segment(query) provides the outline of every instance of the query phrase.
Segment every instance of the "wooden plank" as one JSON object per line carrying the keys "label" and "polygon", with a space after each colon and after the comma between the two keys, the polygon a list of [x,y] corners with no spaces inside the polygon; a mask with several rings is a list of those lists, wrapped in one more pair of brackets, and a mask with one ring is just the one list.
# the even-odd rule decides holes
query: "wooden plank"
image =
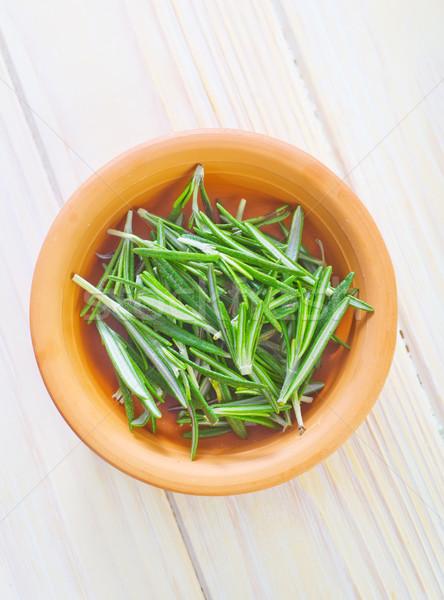
{"label": "wooden plank", "polygon": [[89,451],[70,430],[53,405],[42,383],[32,352],[27,315],[31,279],[34,263],[45,233],[59,208],[19,100],[8,88],[13,85],[4,63],[0,61],[0,76],[7,85],[0,86],[1,118],[0,193],[2,198],[1,247],[2,312],[3,318],[0,345],[0,372],[3,403],[0,430],[3,450],[1,460],[0,565],[0,597],[5,598],[113,598],[149,596],[153,598],[202,598],[202,592],[186,547],[165,493],[135,481],[111,468]]}
{"label": "wooden plank", "polygon": [[341,158],[344,176],[373,215],[385,239],[395,267],[400,298],[400,324],[420,377],[429,394],[433,409],[443,423],[444,417],[442,398],[444,373],[441,367],[441,341],[444,336],[444,322],[441,316],[441,299],[444,293],[443,246],[440,225],[444,218],[444,205],[441,199],[444,187],[442,142],[443,136],[442,106],[444,99],[444,53],[442,42],[444,31],[443,7],[439,2],[412,0],[407,5],[397,0],[388,4],[379,0],[363,5],[346,1],[334,2],[295,3],[288,0],[276,0],[275,4],[287,41],[304,76],[335,151]]}
{"label": "wooden plank", "polygon": [[[171,131],[159,94],[152,82],[147,67],[139,53],[123,1],[110,3],[101,0],[93,5],[87,2],[66,2],[62,8],[47,0],[35,5],[25,0],[7,2],[2,11],[2,28],[7,48],[18,72],[23,92],[23,100],[31,107],[36,129],[41,138],[62,197],[65,201],[80,183],[106,162],[136,144]],[[150,36],[156,29],[156,23],[151,21],[151,29],[146,32]]]}
{"label": "wooden plank", "polygon": [[[195,66],[205,84],[205,88],[221,126],[245,129],[267,134],[302,147],[319,157],[326,164],[334,168],[336,162],[320,123],[309,100],[305,85],[293,62],[293,58],[281,34],[278,22],[268,2],[240,2],[220,0],[213,2],[197,1],[185,3],[180,1],[172,1],[183,35],[186,39]],[[169,23],[162,23],[162,27],[167,28]],[[170,32],[166,31],[165,36],[170,38]]]}
{"label": "wooden plank", "polygon": [[[206,585],[215,599],[233,598],[254,599],[303,597],[308,598],[409,598],[438,598],[444,582],[442,569],[443,503],[442,457],[435,436],[435,425],[431,414],[423,414],[417,409],[413,415],[406,410],[404,394],[407,387],[421,395],[412,361],[404,351],[400,340],[396,363],[380,400],[371,415],[346,444],[323,464],[291,482],[266,491],[229,498],[197,498],[174,495],[185,527],[204,575]],[[425,431],[418,435],[418,422]]]}

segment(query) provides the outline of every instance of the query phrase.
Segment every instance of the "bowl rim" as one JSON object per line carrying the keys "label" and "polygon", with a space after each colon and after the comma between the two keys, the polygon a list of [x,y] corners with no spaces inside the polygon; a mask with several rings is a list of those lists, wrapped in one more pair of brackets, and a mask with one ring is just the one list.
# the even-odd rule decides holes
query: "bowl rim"
{"label": "bowl rim", "polygon": [[[366,209],[348,186],[341,179],[315,158],[302,150],[282,141],[260,134],[234,129],[198,129],[169,134],[149,140],[122,153],[108,162],[87,179],[72,195],[56,217],[43,243],[36,265],[32,283],[30,303],[30,324],[33,347],[39,369],[48,392],[60,413],[71,428],[87,446],[109,463],[132,477],[164,489],[183,493],[205,495],[225,495],[251,492],[273,486],[298,476],[324,460],[348,439],[365,418],[378,398],[389,372],[396,344],[397,310],[396,285],[393,267],[386,247],[374,221]],[[133,464],[120,455],[101,431],[103,425],[111,423],[112,417],[104,419],[94,431],[87,430],[82,422],[82,414],[76,417],[68,406],[74,399],[61,385],[58,372],[62,364],[69,370],[69,364],[48,350],[52,340],[46,325],[54,306],[61,307],[60,299],[48,303],[48,293],[57,294],[57,283],[51,279],[62,258],[54,249],[60,247],[60,236],[66,229],[75,207],[88,208],[87,196],[99,189],[110,194],[118,193],[109,182],[116,182],[138,156],[149,156],[183,146],[195,147],[199,145],[216,143],[222,145],[237,144],[249,152],[270,153],[278,159],[300,161],[309,172],[320,173],[325,180],[323,184],[328,188],[327,201],[339,207],[346,197],[348,209],[358,213],[367,233],[375,244],[377,259],[384,276],[380,292],[387,300],[384,310],[387,325],[383,354],[378,362],[374,359],[373,366],[377,371],[371,379],[358,372],[357,377],[370,386],[371,391],[358,407],[336,415],[334,431],[325,440],[316,429],[311,442],[300,447],[298,459],[286,456],[282,448],[273,459],[261,452],[249,457],[243,470],[232,462],[225,470],[210,462],[208,466],[216,469],[216,474],[205,481],[205,472],[199,466],[193,471],[190,465],[199,465],[164,457],[155,457],[143,467]],[[363,251],[363,259],[371,260],[371,248],[366,246]],[[89,420],[100,416],[89,406]],[[228,481],[231,473],[234,479]]]}

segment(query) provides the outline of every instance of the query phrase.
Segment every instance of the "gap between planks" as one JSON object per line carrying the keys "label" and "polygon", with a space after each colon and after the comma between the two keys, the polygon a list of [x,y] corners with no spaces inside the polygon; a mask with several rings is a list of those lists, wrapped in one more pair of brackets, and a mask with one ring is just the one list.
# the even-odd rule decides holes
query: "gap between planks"
{"label": "gap between planks", "polygon": [[[0,50],[11,81],[11,86],[6,82],[2,80],[2,82],[18,99],[25,120],[28,126],[37,151],[39,155],[45,172],[57,203],[60,208],[64,205],[63,195],[57,182],[55,174],[48,154],[38,128],[35,117],[36,113],[28,103],[20,78],[18,74],[4,38],[2,30],[0,28]],[[46,126],[51,129],[47,123],[37,115]]]}
{"label": "gap between planks", "polygon": [[193,568],[195,576],[200,586],[204,600],[211,600],[211,595],[198,559],[194,551],[193,545],[184,522],[172,492],[165,491],[166,498],[171,510],[183,542],[185,548]]}

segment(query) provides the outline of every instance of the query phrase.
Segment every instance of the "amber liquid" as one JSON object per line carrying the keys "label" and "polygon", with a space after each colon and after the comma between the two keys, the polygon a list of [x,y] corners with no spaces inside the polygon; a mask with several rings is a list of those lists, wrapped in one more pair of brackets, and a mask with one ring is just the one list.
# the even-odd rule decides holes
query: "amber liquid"
{"label": "amber liquid", "polygon": [[[114,370],[95,326],[84,319],[81,325],[81,342],[89,359],[91,369],[95,376],[96,383],[110,400],[110,406],[116,401],[111,397],[118,387]],[[242,440],[233,433],[228,433],[221,436],[199,440],[199,452],[222,453],[237,451],[243,448],[252,448],[270,441],[277,436],[294,434],[295,427],[285,432],[260,426],[248,427],[249,436],[248,440]],[[272,197],[264,197],[239,186],[232,186],[229,194],[217,194],[217,182],[213,186],[207,182],[206,188],[210,197],[221,199],[224,206],[235,215],[240,198],[245,197],[247,201],[244,218],[265,214],[281,206],[283,202]],[[327,264],[332,264],[334,275],[342,279],[349,271],[342,254],[333,243],[328,243],[328,233],[319,229],[308,214],[304,223],[303,242],[314,256],[320,256],[320,251],[315,239],[323,240]],[[177,411],[170,408],[178,406],[177,400],[169,397],[159,406],[163,416],[157,420],[156,436],[160,445],[165,441],[170,445],[188,448],[191,440],[184,439],[183,434],[190,427],[177,425]],[[325,382],[325,387],[320,393],[322,397],[327,396],[330,387],[334,382],[334,376],[347,356],[348,351],[330,341],[323,355],[322,366],[314,375],[314,380]],[[97,247],[91,249],[91,262],[83,276],[94,284],[98,281],[103,271],[102,260],[93,256],[96,251],[105,254],[115,249],[118,244],[118,239],[103,232],[97,239]],[[141,197],[135,205],[136,208],[143,207],[155,214],[166,216],[171,209],[171,200],[162,195],[148,202]],[[353,337],[353,314],[350,308],[337,330],[337,334],[346,342]],[[135,214],[133,222],[134,233],[148,239],[150,227]],[[315,414],[317,403],[321,400],[315,397],[312,404],[302,404],[302,410],[305,424]],[[109,324],[125,336],[123,328],[109,315],[105,318]],[[144,430],[136,429],[135,435],[151,435],[149,425]],[[280,229],[275,225],[268,228],[268,232],[279,237]],[[78,304],[79,314],[84,302],[84,297],[80,292]],[[119,223],[110,223],[110,227],[119,229],[123,228],[123,221]],[[135,405],[136,414],[143,412],[140,405],[136,400]],[[126,421],[125,409],[122,405],[121,412],[122,420]],[[181,190],[172,190],[171,198],[176,197]]]}

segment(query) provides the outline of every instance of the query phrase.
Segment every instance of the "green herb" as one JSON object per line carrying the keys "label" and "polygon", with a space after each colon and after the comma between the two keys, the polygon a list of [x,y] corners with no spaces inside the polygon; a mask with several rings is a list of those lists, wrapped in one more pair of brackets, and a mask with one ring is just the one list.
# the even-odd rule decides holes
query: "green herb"
{"label": "green herb", "polygon": [[[351,273],[334,289],[331,284],[332,268],[326,265],[323,247],[319,241],[322,258],[313,257],[302,242],[304,216],[301,206],[292,213],[288,205],[278,207],[267,215],[243,219],[246,200],[242,198],[235,217],[218,201],[214,210],[205,188],[203,167],[199,164],[181,195],[173,202],[171,212],[166,219],[140,208],[136,215],[152,229],[144,238],[133,233],[133,212],[129,211],[123,230],[109,229],[109,234],[121,239],[111,256],[96,287],[76,274],[72,280],[92,295],[80,314],[90,323],[94,321],[114,369],[119,389],[117,395],[124,405],[129,428],[149,426],[155,434],[157,419],[163,415],[159,407],[167,393],[179,402],[177,422],[188,429],[183,435],[191,440],[191,459],[196,456],[199,439],[223,435],[231,431],[244,440],[252,426],[285,430],[292,425],[292,412],[300,433],[304,432],[302,404],[313,401],[312,395],[323,389],[324,383],[311,380],[329,340],[348,349],[348,345],[334,333],[349,306],[369,312],[373,308],[357,297],[357,288],[350,289],[355,275]],[[186,205],[192,201],[188,228],[183,227]],[[113,326],[112,317],[125,328],[127,337],[120,335]],[[272,224],[284,236],[278,239],[266,229]],[[139,400],[143,408],[141,414],[135,414],[134,397]],[[101,307],[105,307],[113,314],[105,323]],[[199,195],[204,211],[199,210]]]}

